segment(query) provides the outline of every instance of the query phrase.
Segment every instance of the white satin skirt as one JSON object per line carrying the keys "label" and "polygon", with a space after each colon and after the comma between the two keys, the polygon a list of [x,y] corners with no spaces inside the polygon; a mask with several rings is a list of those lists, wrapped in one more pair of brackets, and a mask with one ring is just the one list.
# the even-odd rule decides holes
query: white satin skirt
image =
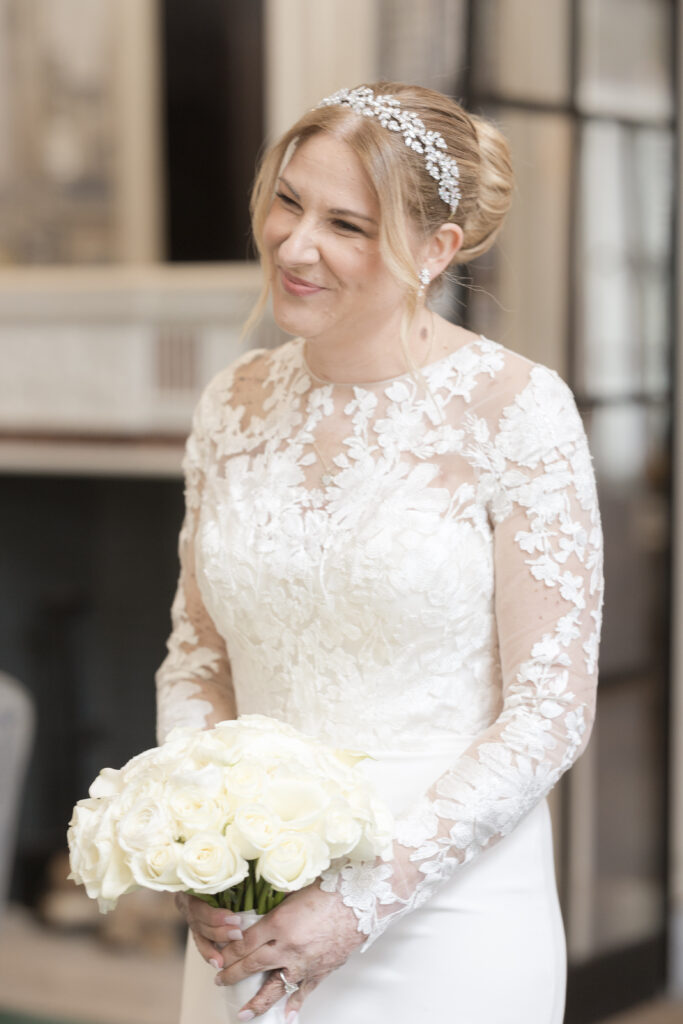
{"label": "white satin skirt", "polygon": [[[566,972],[565,942],[555,883],[551,826],[547,804],[544,800],[505,839],[454,874],[425,906],[398,919],[365,953],[355,952],[343,966],[327,977],[305,1001],[297,1024],[414,1024],[418,1021],[433,1024],[563,1024]],[[380,793],[398,815],[454,763],[454,750],[444,754],[388,754],[362,765]],[[228,1024],[212,968],[201,959],[192,940],[188,941],[181,1024]]]}

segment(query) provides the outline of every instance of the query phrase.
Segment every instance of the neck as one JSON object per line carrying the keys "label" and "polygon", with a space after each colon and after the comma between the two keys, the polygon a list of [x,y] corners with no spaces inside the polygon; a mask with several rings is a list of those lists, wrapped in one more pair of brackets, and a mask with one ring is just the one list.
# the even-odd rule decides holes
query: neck
{"label": "neck", "polygon": [[434,314],[423,308],[417,312],[409,329],[405,347],[401,342],[401,313],[382,324],[362,332],[351,330],[345,331],[343,338],[323,335],[306,339],[305,348],[306,360],[312,373],[319,378],[337,383],[367,383],[389,379],[406,373],[414,366],[421,366],[428,361],[431,353],[435,326]]}

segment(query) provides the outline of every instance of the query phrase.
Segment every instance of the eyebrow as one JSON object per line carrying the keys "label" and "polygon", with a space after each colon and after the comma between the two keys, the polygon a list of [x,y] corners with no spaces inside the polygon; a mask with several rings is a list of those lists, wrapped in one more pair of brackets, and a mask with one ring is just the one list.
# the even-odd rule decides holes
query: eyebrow
{"label": "eyebrow", "polygon": [[[377,221],[373,218],[352,210],[339,208],[331,208],[328,212],[336,216],[350,216],[376,225]],[[278,180],[282,182],[292,193],[297,200],[301,201],[301,196],[291,184],[284,176],[280,176]]]}

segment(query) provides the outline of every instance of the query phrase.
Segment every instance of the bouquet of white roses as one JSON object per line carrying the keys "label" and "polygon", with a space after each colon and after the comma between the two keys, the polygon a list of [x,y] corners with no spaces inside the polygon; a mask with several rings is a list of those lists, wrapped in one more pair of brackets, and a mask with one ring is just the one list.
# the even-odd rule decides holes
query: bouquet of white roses
{"label": "bouquet of white roses", "polygon": [[279,721],[259,715],[248,715],[204,731],[175,728],[164,743],[133,758],[120,770],[105,768],[89,788],[90,797],[77,803],[68,831],[71,869],[70,879],[84,885],[89,896],[97,899],[102,913],[113,908],[121,895],[140,887],[158,890],[191,892],[219,908],[266,913],[289,893],[312,883],[337,857],[364,860],[391,857],[392,819],[386,807],[376,798],[356,764],[360,756],[331,749]]}

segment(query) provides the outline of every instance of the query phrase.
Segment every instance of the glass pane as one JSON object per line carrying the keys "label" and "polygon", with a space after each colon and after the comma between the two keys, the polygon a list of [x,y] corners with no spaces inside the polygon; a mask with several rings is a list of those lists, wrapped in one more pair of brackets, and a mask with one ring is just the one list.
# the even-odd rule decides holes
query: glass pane
{"label": "glass pane", "polygon": [[668,450],[669,412],[667,408],[626,404],[592,410],[585,419],[597,476],[605,541],[606,596],[600,660],[601,675],[609,677],[628,672],[640,672],[659,660],[666,647],[668,612],[666,605],[667,567],[670,528],[668,498],[670,470]]}
{"label": "glass pane", "polygon": [[626,403],[592,410],[585,417],[597,475],[605,542],[606,597],[600,660],[600,684],[595,732],[588,749],[571,773],[566,791],[568,814],[565,836],[568,855],[566,917],[570,957],[573,964],[659,934],[664,922],[665,715],[666,660],[668,621],[666,593],[670,544],[668,408]]}
{"label": "glass pane", "polygon": [[472,5],[475,33],[472,61],[475,88],[486,95],[558,103],[569,102],[570,80],[570,19],[569,0],[518,0],[514,4],[506,0],[480,0]]}
{"label": "glass pane", "polygon": [[601,953],[631,945],[662,933],[665,919],[664,865],[665,847],[665,729],[664,686],[661,676],[645,675],[613,682],[599,692],[596,724],[589,748],[572,773],[568,832],[571,840],[579,834],[581,847],[575,841],[572,853],[582,855],[574,860],[568,904],[565,909],[570,959],[574,964]]}
{"label": "glass pane", "polygon": [[379,0],[378,15],[379,77],[389,80],[415,83],[434,88],[451,95],[457,95],[463,88],[457,76],[469,63],[465,50],[467,41],[466,24],[466,0],[420,0],[419,4],[411,0]]}
{"label": "glass pane", "polygon": [[579,76],[577,97],[580,108],[589,113],[602,113],[644,120],[673,117],[674,103],[672,65],[673,4],[668,0],[581,0],[579,23]]}
{"label": "glass pane", "polygon": [[584,127],[581,138],[577,255],[578,322],[577,327],[577,387],[581,392],[597,397],[639,392],[660,393],[670,387],[671,285],[671,259],[674,177],[673,135],[666,130],[625,128],[613,123],[592,122]]}
{"label": "glass pane", "polygon": [[493,250],[480,259],[472,268],[474,286],[470,294],[471,326],[512,349],[566,374],[569,201],[572,140],[573,134],[570,119],[561,115],[496,110],[491,113],[510,141],[517,184],[511,210],[500,238]]}
{"label": "glass pane", "polygon": [[605,690],[600,699],[597,744],[598,804],[600,808],[596,838],[598,848],[595,947],[600,950],[637,941],[657,933],[663,927],[664,909],[662,870],[664,859],[663,823],[665,819],[665,741],[663,687],[657,679],[644,677]]}

